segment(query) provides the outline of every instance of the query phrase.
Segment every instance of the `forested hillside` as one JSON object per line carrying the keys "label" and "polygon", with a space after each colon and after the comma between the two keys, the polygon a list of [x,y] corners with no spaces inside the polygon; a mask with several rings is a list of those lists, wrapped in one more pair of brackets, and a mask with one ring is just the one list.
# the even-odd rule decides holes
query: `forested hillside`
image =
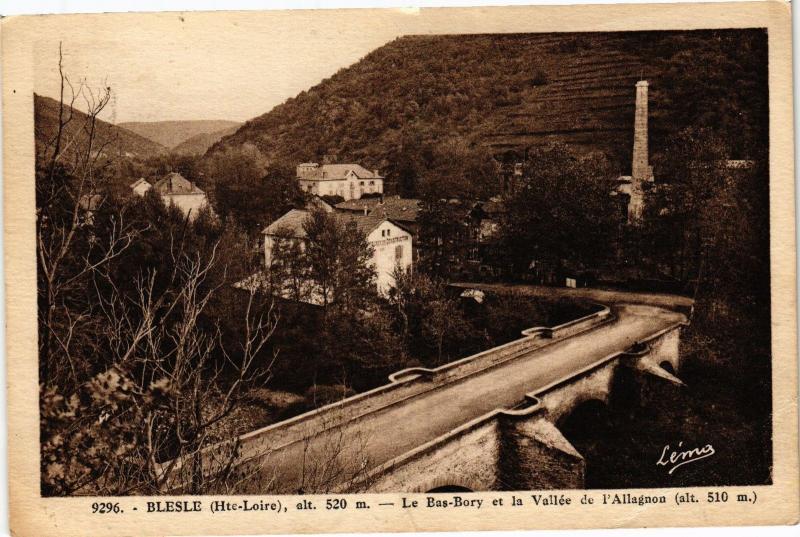
{"label": "forested hillside", "polygon": [[332,154],[340,160],[354,160],[387,172],[390,180],[404,182],[403,176],[437,176],[437,168],[452,166],[453,160],[469,160],[555,141],[565,142],[579,152],[602,151],[623,169],[628,167],[632,133],[635,82],[641,77],[650,81],[650,114],[651,152],[657,159],[660,148],[685,127],[711,127],[730,143],[730,158],[749,158],[766,145],[767,65],[760,61],[767,46],[765,31],[718,31],[422,36],[402,37],[372,52],[357,63],[251,121],[210,149],[209,156],[232,147],[253,144],[267,159],[290,165]]}
{"label": "forested hillside", "polygon": [[[95,149],[102,147],[102,151],[110,157],[137,158],[147,158],[167,152],[165,147],[153,141],[119,126],[110,124],[98,119],[96,123],[96,132]],[[37,148],[47,143],[57,132],[59,121],[59,102],[51,98],[34,94],[34,123]],[[72,117],[71,121],[66,125],[66,136],[71,142],[71,147],[81,147],[82,141],[87,136],[84,127],[87,123],[87,116],[82,112],[64,105],[64,118]]]}

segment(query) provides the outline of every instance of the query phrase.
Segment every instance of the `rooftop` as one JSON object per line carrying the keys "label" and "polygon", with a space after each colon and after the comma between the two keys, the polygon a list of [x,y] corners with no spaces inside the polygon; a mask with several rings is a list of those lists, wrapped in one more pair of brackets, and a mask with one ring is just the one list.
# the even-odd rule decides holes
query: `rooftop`
{"label": "rooftop", "polygon": [[150,184],[147,180],[143,178],[140,178],[130,185],[130,188],[134,189],[138,187],[139,185],[144,184]]}
{"label": "rooftop", "polygon": [[306,210],[293,209],[273,222],[261,232],[266,235],[277,235],[282,232],[286,232],[297,238],[306,238],[306,233],[303,224],[310,212]]}
{"label": "rooftop", "polygon": [[376,170],[375,172],[369,170],[358,164],[325,164],[314,166],[315,163],[304,163],[297,167],[304,167],[308,168],[302,174],[298,173],[299,178],[310,180],[344,180],[351,171],[360,179],[383,179],[383,176],[379,175]]}
{"label": "rooftop", "polygon": [[406,198],[402,198],[398,196],[386,196],[382,201],[379,197],[369,198],[364,198],[345,201],[338,204],[334,207],[339,211],[354,212],[363,214],[366,209],[368,215],[380,216],[387,219],[403,222],[416,222],[419,213],[421,209],[421,201],[418,199]]}
{"label": "rooftop", "polygon": [[204,192],[192,182],[187,180],[179,173],[172,171],[153,185],[160,194],[203,194]]}
{"label": "rooftop", "polygon": [[[305,238],[307,235],[304,227],[304,223],[310,212],[306,210],[292,209],[275,221],[262,231],[262,234],[275,236],[284,233],[295,238]],[[354,225],[359,232],[366,236],[379,225],[384,221],[393,219],[378,215],[366,215],[349,213],[336,212],[330,213],[337,221],[346,225]],[[398,225],[397,221],[392,224]]]}

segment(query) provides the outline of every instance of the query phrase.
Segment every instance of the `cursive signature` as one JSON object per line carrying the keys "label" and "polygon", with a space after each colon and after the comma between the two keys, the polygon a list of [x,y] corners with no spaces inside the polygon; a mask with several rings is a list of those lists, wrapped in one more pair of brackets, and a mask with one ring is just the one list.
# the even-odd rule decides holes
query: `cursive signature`
{"label": "cursive signature", "polygon": [[671,466],[667,474],[672,474],[676,469],[683,465],[709,457],[715,454],[715,450],[710,443],[701,448],[699,447],[686,450],[678,450],[684,445],[681,440],[676,447],[671,449],[668,443],[663,449],[661,455],[656,463],[658,466]]}

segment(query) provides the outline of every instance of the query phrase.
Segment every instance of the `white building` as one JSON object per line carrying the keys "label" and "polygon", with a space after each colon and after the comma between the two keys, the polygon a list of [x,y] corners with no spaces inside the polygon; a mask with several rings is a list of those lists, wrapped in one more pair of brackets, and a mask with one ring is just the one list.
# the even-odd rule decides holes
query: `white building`
{"label": "white building", "polygon": [[379,174],[378,170],[370,171],[357,164],[330,164],[304,163],[297,166],[296,170],[297,180],[302,191],[319,196],[340,196],[345,200],[358,199],[365,194],[382,194],[384,177]]}
{"label": "white building", "polygon": [[180,173],[172,172],[152,185],[143,178],[138,180],[130,186],[134,194],[142,196],[151,188],[155,188],[166,205],[173,204],[192,220],[196,217],[200,209],[208,205],[207,195],[194,183],[186,179]]}
{"label": "white building", "polygon": [[[356,215],[337,213],[330,213],[331,217],[343,222],[355,224],[357,230],[365,236],[367,242],[372,246],[373,252],[370,262],[376,272],[376,285],[379,293],[386,293],[394,284],[393,272],[397,266],[406,271],[411,270],[413,261],[412,233],[386,217]],[[264,230],[264,258],[266,267],[271,266],[273,243],[279,238],[285,240],[288,236],[300,241],[306,241],[304,224],[310,213],[305,210],[293,209],[274,222]]]}
{"label": "white building", "polygon": [[152,186],[146,179],[140,177],[137,181],[130,185],[133,193],[138,196],[144,196],[147,191],[149,191]]}

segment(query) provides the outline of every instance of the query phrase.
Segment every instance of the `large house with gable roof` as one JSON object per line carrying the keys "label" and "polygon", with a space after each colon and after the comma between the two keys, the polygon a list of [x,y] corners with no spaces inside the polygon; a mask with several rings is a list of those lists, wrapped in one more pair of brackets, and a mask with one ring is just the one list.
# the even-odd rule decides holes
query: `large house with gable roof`
{"label": "large house with gable roof", "polygon": [[[413,235],[403,226],[383,216],[362,215],[333,212],[331,216],[348,225],[353,225],[365,237],[368,244],[372,246],[372,254],[371,263],[375,269],[377,290],[381,293],[386,293],[394,284],[394,273],[396,266],[408,272],[412,269],[413,257]],[[275,221],[262,231],[264,238],[264,253],[265,267],[270,268],[272,261],[272,249],[276,240],[284,240],[289,237],[302,243],[307,239],[304,224],[310,214],[309,210],[293,209]]]}
{"label": "large house with gable roof", "polygon": [[300,189],[307,193],[319,196],[340,196],[345,200],[358,199],[367,194],[382,194],[384,177],[379,174],[378,170],[371,171],[357,164],[331,164],[303,163],[296,166],[296,174]]}
{"label": "large house with gable roof", "polygon": [[193,182],[186,179],[180,173],[171,172],[151,185],[148,181],[142,178],[130,185],[134,195],[142,196],[152,188],[159,194],[166,205],[174,205],[192,220],[196,218],[201,208],[209,205],[206,193]]}

